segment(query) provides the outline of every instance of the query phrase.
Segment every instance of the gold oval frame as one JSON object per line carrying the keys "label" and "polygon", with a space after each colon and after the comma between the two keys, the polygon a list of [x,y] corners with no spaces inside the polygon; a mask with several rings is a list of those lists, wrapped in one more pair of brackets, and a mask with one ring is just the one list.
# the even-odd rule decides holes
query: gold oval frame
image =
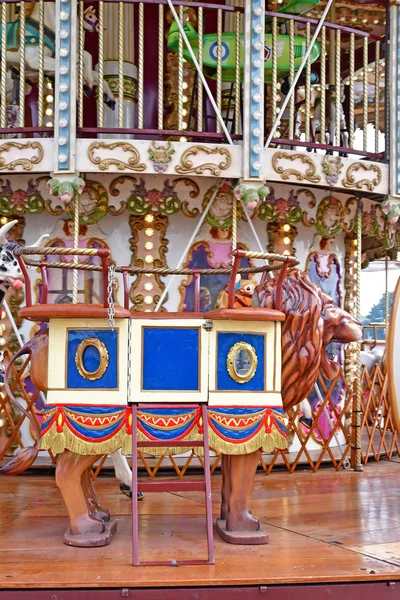
{"label": "gold oval frame", "polygon": [[[109,355],[105,344],[97,338],[87,338],[78,345],[75,356],[75,364],[80,375],[85,379],[92,381],[96,380],[102,377],[108,368],[109,360]],[[88,372],[83,363],[83,355],[86,349],[91,346],[96,348],[99,354],[100,360],[99,366],[94,372]]]}
{"label": "gold oval frame", "polygon": [[[228,353],[226,363],[228,372],[230,376],[235,382],[243,384],[249,381],[254,377],[256,369],[258,364],[258,360],[256,352],[253,346],[246,342],[241,341],[234,344],[230,349]],[[246,350],[250,356],[250,369],[246,376],[240,376],[237,372],[235,366],[235,358],[238,351]]]}

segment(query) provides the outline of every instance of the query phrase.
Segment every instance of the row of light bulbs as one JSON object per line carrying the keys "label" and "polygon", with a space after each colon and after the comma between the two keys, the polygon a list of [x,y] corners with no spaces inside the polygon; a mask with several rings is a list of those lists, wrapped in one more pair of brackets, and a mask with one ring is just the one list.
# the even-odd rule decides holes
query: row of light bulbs
{"label": "row of light bulbs", "polygon": [[[144,231],[146,237],[151,239],[154,235],[155,231],[152,225],[154,221],[154,216],[151,214],[147,214],[144,219],[147,225]],[[154,247],[154,242],[150,240],[145,242],[144,247],[147,252],[144,258],[145,262],[150,265],[154,262],[154,257],[151,253]],[[144,303],[147,305],[151,305],[154,300],[152,295],[149,294],[144,296]],[[145,291],[150,292],[153,290],[153,283],[149,281],[144,284]],[[150,278],[152,277],[152,274],[145,273],[145,277]],[[151,312],[151,309],[146,309],[145,312]]]}

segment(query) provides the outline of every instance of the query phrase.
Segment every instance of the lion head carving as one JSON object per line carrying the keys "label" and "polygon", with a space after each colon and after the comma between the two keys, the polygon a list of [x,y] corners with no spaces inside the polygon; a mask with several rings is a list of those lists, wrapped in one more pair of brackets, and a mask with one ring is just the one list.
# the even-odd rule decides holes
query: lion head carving
{"label": "lion head carving", "polygon": [[[281,300],[281,310],[287,315],[282,327],[282,397],[284,409],[288,410],[295,406],[308,396],[314,385],[320,368],[329,380],[336,375],[339,368],[337,363],[329,359],[326,353],[326,347],[332,341],[347,343],[359,340],[362,335],[362,325],[347,312],[334,305],[332,299],[316,285],[312,283],[306,274],[297,269],[291,269],[282,283]],[[277,279],[274,278],[256,287],[260,307],[276,308]]]}

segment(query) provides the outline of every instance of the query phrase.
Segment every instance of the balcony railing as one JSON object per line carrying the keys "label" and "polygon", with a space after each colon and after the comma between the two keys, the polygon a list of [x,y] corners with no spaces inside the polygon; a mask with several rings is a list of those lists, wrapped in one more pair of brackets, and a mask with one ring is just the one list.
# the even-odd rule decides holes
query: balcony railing
{"label": "balcony railing", "polygon": [[[176,0],[174,4],[193,52],[200,65],[200,73],[194,67],[190,53],[165,0],[93,0],[90,7],[78,0],[77,89],[77,137],[133,137],[137,139],[170,139],[186,141],[226,142],[226,136],[216,114],[221,114],[231,138],[241,144],[244,70],[244,15],[242,10],[229,6]],[[370,159],[382,159],[381,135],[384,131],[385,42],[375,35],[327,22],[322,28],[271,143],[272,147],[286,147],[364,156]],[[1,0],[1,85],[0,136],[52,136],[54,104],[55,3],[44,0],[17,3]],[[302,16],[273,12],[265,12],[266,28],[264,48],[265,114],[264,139],[276,123],[277,116],[319,21]],[[218,112],[213,107],[202,80],[204,75]]]}

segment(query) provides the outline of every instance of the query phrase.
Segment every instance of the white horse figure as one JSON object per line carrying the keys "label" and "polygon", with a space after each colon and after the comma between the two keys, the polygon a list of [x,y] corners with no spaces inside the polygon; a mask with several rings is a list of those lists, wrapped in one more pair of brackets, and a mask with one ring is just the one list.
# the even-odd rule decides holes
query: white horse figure
{"label": "white horse figure", "polygon": [[[39,52],[39,33],[40,11],[39,2],[26,3],[25,20],[25,62],[27,67],[25,75],[27,79],[36,80],[40,65]],[[56,27],[55,2],[44,2],[44,50],[43,67],[45,74],[55,75],[57,64],[55,57],[55,31]],[[7,64],[16,67],[20,66],[20,27],[19,18],[14,21],[7,23],[7,37],[12,49],[7,49]],[[83,51],[84,85],[90,90],[99,84],[98,73],[94,71],[92,57],[88,51]],[[98,31],[99,23],[92,5],[85,10],[84,17],[84,30],[92,32]],[[115,105],[115,99],[106,81],[102,81],[103,91],[105,101],[112,109]],[[11,74],[7,73],[7,101],[13,88]],[[28,94],[31,89],[28,83]],[[25,86],[25,81],[20,83]]]}
{"label": "white horse figure", "polygon": [[330,85],[326,93],[326,102],[325,121],[327,130],[323,132],[321,130],[321,103],[320,98],[316,99],[314,107],[314,116],[311,121],[311,125],[313,137],[315,140],[316,133],[320,131],[321,143],[325,144],[336,145],[336,112],[339,106],[340,116],[340,124],[341,140],[340,145],[347,148],[349,143],[349,137],[344,110],[342,104],[345,101],[343,87],[341,87],[341,96],[339,100],[336,97],[335,86]]}

